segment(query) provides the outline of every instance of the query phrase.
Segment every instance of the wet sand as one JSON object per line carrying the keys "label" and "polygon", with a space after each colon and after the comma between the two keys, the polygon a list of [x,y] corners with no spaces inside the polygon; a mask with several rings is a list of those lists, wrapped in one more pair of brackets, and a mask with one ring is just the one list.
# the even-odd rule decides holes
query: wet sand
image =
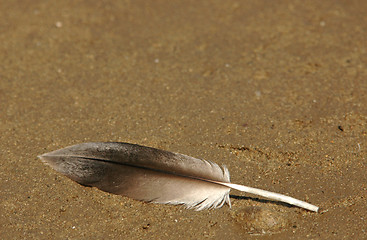
{"label": "wet sand", "polygon": [[[205,239],[367,239],[366,213],[367,209],[366,145],[367,131],[367,48],[367,1],[257,1],[1,1],[0,6],[0,208],[0,239],[7,239]],[[177,206],[148,204],[79,185],[57,173],[37,159],[37,155],[78,143],[92,141],[124,141],[154,147],[214,161],[229,168],[233,182],[290,195],[321,207],[320,214],[232,191],[232,207],[197,212]]]}

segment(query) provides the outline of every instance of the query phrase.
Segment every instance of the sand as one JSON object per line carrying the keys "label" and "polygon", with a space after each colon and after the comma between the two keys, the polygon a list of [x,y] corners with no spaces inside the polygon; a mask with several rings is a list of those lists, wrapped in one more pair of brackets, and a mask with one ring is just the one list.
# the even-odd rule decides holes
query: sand
{"label": "sand", "polygon": [[[367,1],[171,1],[0,1],[0,239],[276,239],[367,239],[366,213],[367,209],[367,150],[367,93]],[[229,168],[233,182],[290,195],[321,207],[320,214],[232,191],[232,207],[197,212],[178,206],[148,204],[79,185],[54,171],[36,158],[40,154],[78,143],[92,141],[122,141],[154,147],[213,161]]]}

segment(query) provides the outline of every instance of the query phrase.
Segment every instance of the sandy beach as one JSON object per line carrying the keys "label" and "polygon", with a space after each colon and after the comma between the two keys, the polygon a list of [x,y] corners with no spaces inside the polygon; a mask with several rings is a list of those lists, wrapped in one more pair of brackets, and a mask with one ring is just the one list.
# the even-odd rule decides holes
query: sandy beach
{"label": "sandy beach", "polygon": [[[179,1],[175,0],[141,1],[53,1],[36,0],[32,1],[0,1],[0,239],[283,239],[367,239],[367,185],[367,2],[362,0],[348,1],[265,1]],[[150,204],[79,185],[45,165],[38,159],[38,155],[78,143],[112,141],[134,143],[180,153],[224,165],[229,169],[232,182],[288,195],[319,206],[321,211],[317,213],[231,190],[232,208],[226,205],[219,209],[199,211],[188,210],[181,206]]]}

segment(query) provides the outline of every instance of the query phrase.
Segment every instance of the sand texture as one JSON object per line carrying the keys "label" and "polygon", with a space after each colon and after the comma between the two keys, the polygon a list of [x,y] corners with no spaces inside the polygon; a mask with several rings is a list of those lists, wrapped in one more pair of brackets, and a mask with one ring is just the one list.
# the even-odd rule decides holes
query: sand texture
{"label": "sand texture", "polygon": [[[176,0],[76,1],[10,1],[0,0],[0,239],[292,239],[367,239],[367,0],[323,1],[278,0],[240,1],[180,1]],[[314,213],[295,207],[232,191],[232,207],[197,212],[178,206],[148,204],[79,185],[54,171],[39,160],[38,155],[78,143],[96,141],[117,141],[141,144],[212,161],[228,167],[233,182],[289,195],[322,207],[320,213]]]}

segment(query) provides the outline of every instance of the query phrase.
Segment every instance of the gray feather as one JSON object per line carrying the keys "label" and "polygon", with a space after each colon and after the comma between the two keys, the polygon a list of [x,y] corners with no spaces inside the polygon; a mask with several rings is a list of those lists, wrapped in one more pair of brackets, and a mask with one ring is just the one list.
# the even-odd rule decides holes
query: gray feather
{"label": "gray feather", "polygon": [[83,143],[41,155],[39,158],[54,169],[81,184],[98,188],[104,191],[129,197],[139,200],[156,203],[179,204],[198,210],[221,207],[225,202],[230,205],[229,192],[231,188],[214,182],[230,183],[229,173],[226,167],[221,168],[217,164],[185,155],[128,143],[106,143]]}

